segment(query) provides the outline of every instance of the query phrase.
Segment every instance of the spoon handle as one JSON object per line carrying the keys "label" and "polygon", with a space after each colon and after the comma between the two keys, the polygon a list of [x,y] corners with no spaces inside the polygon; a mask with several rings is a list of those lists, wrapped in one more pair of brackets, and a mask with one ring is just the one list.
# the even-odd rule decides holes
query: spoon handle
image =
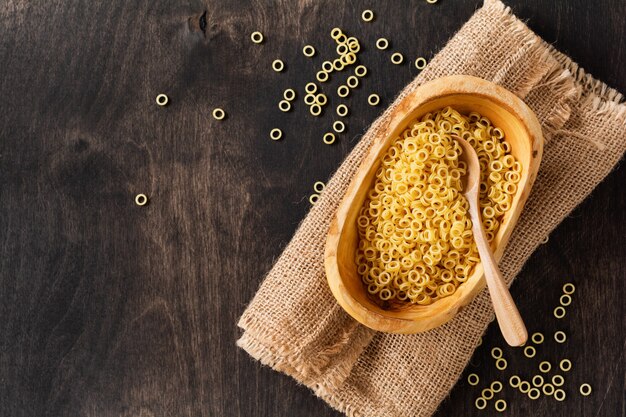
{"label": "spoon handle", "polygon": [[506,283],[501,274],[483,229],[480,214],[475,205],[471,204],[470,209],[474,238],[477,245],[486,280],[499,326],[502,334],[507,343],[511,346],[521,346],[528,340],[528,334],[524,323],[508,289]]}

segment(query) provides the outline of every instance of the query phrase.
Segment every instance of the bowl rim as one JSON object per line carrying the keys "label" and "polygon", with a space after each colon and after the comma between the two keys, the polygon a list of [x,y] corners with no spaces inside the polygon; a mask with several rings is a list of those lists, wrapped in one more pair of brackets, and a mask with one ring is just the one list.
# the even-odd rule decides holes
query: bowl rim
{"label": "bowl rim", "polygon": [[461,308],[471,302],[485,286],[482,264],[478,264],[474,273],[478,275],[476,283],[467,291],[445,312],[433,312],[432,319],[428,321],[430,308],[438,302],[425,307],[421,319],[386,315],[368,308],[346,290],[340,271],[337,258],[337,249],[347,223],[343,211],[351,207],[351,203],[364,178],[363,171],[367,172],[380,156],[381,149],[389,141],[392,134],[417,109],[435,100],[455,95],[473,95],[493,102],[510,113],[520,122],[526,133],[532,155],[525,186],[518,191],[520,197],[516,206],[511,209],[512,214],[509,220],[510,227],[506,228],[494,253],[497,260],[500,259],[521,213],[536,178],[542,155],[544,141],[540,124],[532,110],[516,95],[495,83],[476,77],[465,75],[454,75],[435,79],[421,85],[409,93],[397,103],[395,114],[390,117],[381,134],[375,139],[363,158],[333,216],[326,240],[324,263],[327,281],[334,297],[346,312],[362,324],[375,330],[396,333],[415,333],[429,330],[450,321]]}

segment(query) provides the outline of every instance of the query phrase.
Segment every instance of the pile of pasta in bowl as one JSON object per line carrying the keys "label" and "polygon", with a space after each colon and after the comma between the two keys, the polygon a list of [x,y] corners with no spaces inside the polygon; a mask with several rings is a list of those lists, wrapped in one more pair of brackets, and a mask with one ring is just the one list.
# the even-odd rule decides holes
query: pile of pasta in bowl
{"label": "pile of pasta in bowl", "polygon": [[468,202],[462,194],[463,186],[462,181],[468,167],[459,155],[463,152],[452,136],[458,136],[466,140],[477,152],[481,169],[480,194],[479,198],[483,227],[490,242],[495,238],[505,213],[511,208],[523,168],[513,155],[502,130],[495,126],[486,118],[475,112],[464,115],[447,106],[436,112],[427,114],[415,121],[395,139],[384,155],[372,186],[357,218],[359,242],[356,254],[357,271],[370,296],[384,307],[407,304],[428,305],[455,292],[471,275],[480,259],[473,237]]}

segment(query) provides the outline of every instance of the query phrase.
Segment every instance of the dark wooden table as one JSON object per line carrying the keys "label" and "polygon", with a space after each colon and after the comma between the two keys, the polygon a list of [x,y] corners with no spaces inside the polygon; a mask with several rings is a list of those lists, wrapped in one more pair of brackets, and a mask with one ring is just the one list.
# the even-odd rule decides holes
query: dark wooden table
{"label": "dark wooden table", "polygon": [[[379,92],[385,105],[417,72],[413,65],[392,66],[372,45],[377,36],[385,36],[408,58],[435,54],[481,2],[443,0],[432,6],[421,0],[395,2],[357,1],[144,1],[68,2],[3,0],[0,11],[0,416],[339,416],[292,379],[259,365],[236,347],[238,317],[308,209],[313,182],[329,177],[382,107],[368,107],[364,91],[352,98],[347,133],[331,148],[320,141],[331,119],[313,120],[301,103],[289,115],[277,111],[277,98],[286,87],[301,88],[313,75],[313,66],[300,54],[303,43],[316,44],[320,56],[330,53],[329,29],[337,25],[358,36],[367,47],[362,57],[374,73],[362,90]],[[535,253],[512,288],[530,327],[548,335],[561,327],[570,336],[567,345],[545,344],[547,356],[567,355],[575,364],[567,401],[560,403],[543,399],[534,402],[510,392],[509,416],[625,416],[625,364],[626,192],[626,166],[622,163]],[[626,91],[626,3],[620,0],[568,1],[510,0],[516,15],[593,74],[622,91]],[[495,415],[472,407],[478,391],[463,381],[457,385],[436,416]],[[493,324],[469,369],[487,380],[500,376],[489,357],[489,347],[503,344]],[[575,300],[564,326],[558,327],[550,314],[564,282],[576,282]],[[523,357],[512,357],[508,366],[523,375],[529,367]],[[268,68],[277,56],[286,60],[288,71],[278,75]],[[574,394],[583,380],[593,385],[593,394],[586,399]],[[369,7],[378,15],[374,24],[362,24],[359,13]],[[261,47],[248,41],[252,30],[262,30],[267,40]],[[267,132],[275,126],[285,130],[284,141],[270,142]],[[209,114],[218,105],[226,110],[229,118],[217,123]],[[155,95],[164,92],[171,98],[169,107],[155,106]],[[149,195],[150,204],[140,208],[133,203],[137,192]]]}

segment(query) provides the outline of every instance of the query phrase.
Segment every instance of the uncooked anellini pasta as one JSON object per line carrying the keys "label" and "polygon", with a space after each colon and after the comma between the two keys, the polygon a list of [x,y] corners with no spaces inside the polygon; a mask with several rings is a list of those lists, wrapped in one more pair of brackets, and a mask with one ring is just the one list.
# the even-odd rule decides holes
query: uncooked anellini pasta
{"label": "uncooked anellini pasta", "polygon": [[384,155],[374,183],[360,212],[357,221],[360,238],[356,255],[357,270],[368,292],[382,301],[426,305],[454,293],[459,285],[469,278],[480,259],[472,234],[468,203],[462,194],[462,178],[466,172],[466,163],[458,159],[462,149],[450,135],[457,135],[468,141],[477,151],[481,168],[480,201],[483,224],[488,240],[492,241],[496,235],[503,216],[510,208],[521,176],[522,166],[511,154],[502,130],[493,126],[489,120],[476,112],[465,116],[449,107],[433,113],[429,113],[413,123],[396,139]]}

